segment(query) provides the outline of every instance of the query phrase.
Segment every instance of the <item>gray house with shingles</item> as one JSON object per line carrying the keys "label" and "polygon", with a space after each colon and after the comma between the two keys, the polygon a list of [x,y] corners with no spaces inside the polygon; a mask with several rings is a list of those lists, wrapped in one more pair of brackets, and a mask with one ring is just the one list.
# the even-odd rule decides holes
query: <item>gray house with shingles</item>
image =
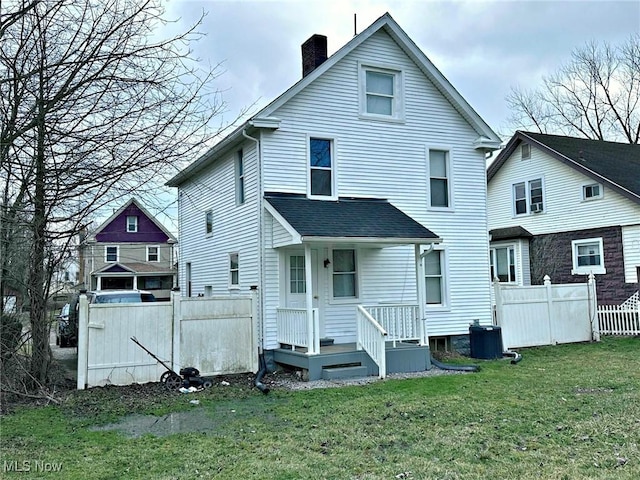
{"label": "gray house with shingles", "polygon": [[518,131],[488,169],[488,214],[491,243],[491,265],[493,278],[520,285],[541,284],[544,275],[549,275],[553,283],[584,282],[590,272],[596,276],[598,300],[601,304],[621,303],[638,290],[640,274],[640,145],[611,142]]}

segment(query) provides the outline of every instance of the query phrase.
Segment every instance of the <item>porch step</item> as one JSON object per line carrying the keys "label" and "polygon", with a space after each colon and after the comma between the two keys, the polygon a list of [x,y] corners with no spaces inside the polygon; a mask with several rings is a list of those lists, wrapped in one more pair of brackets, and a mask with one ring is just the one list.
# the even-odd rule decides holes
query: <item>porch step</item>
{"label": "porch step", "polygon": [[368,375],[368,371],[367,367],[362,365],[357,366],[337,367],[330,367],[322,369],[322,379],[326,380],[330,380],[352,378],[356,378],[365,377]]}

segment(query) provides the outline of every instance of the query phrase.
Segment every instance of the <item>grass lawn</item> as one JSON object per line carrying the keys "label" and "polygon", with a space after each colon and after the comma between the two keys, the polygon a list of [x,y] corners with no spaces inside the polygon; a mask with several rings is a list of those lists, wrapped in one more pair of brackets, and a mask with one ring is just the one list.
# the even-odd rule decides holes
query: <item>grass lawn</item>
{"label": "grass lawn", "polygon": [[[140,397],[122,395],[123,388],[110,387],[72,393],[61,406],[25,407],[1,418],[0,478],[133,479],[194,479],[198,478],[347,479],[640,479],[640,338],[605,338],[601,343],[522,349],[523,360],[515,366],[506,361],[477,361],[483,366],[479,373],[384,381],[340,388],[292,391],[275,388],[266,396],[247,384],[213,387],[207,391],[185,395],[162,392],[158,385],[158,395],[149,395],[149,387],[140,388]],[[133,436],[121,431],[95,429],[133,414],[155,415],[166,423],[168,412],[178,412],[174,422],[192,421],[192,431],[161,436],[148,434]],[[188,403],[197,398],[199,405]]]}

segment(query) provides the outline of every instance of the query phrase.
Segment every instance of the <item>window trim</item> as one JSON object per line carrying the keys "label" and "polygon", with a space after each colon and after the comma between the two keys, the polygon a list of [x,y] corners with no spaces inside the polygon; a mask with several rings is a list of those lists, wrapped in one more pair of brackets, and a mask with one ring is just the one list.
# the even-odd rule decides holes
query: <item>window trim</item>
{"label": "window trim", "polygon": [[[443,211],[454,211],[453,197],[452,190],[453,192],[452,157],[452,149],[450,146],[438,145],[428,145],[426,151],[426,159],[427,181],[428,188],[427,203],[428,208],[432,210]],[[445,152],[446,154],[445,166],[447,175],[447,200],[448,206],[433,206],[431,199],[431,151]],[[433,177],[437,179],[441,177]]]}
{"label": "window trim", "polygon": [[[137,233],[138,231],[139,223],[138,216],[136,215],[127,215],[126,218],[126,232],[129,233]],[[133,225],[133,229],[128,228],[130,227],[130,219],[134,220]]]}
{"label": "window trim", "polygon": [[[513,217],[519,217],[527,215],[535,215],[547,212],[546,211],[545,186],[545,181],[544,176],[539,176],[535,177],[531,177],[526,179],[513,182],[511,186],[511,195],[512,199],[511,204]],[[542,204],[542,210],[536,212],[532,211],[531,190],[531,183],[539,180],[541,184],[540,188],[542,197],[542,202],[535,202]],[[526,211],[522,213],[517,213],[516,202],[516,187],[524,183],[525,191],[525,195],[524,199],[526,203]]]}
{"label": "window trim", "polygon": [[214,224],[213,213],[213,209],[208,209],[204,211],[205,215],[205,236],[209,237],[213,235]]}
{"label": "window trim", "polygon": [[[307,150],[306,154],[307,196],[310,199],[338,200],[337,187],[337,156],[336,139],[330,136],[322,135],[307,135],[306,140],[306,146]],[[329,141],[330,145],[331,167],[331,195],[319,195],[311,193],[311,173],[312,169],[311,164],[311,140],[322,140]]]}
{"label": "window trim", "polygon": [[[148,245],[147,248],[147,252],[146,261],[148,262],[152,262],[157,263],[155,262],[160,262],[160,246],[158,245]],[[151,249],[153,248],[157,249],[156,251],[157,259],[155,260],[151,260],[150,257],[150,249]]]}
{"label": "window trim", "polygon": [[[425,306],[428,311],[451,311],[451,303],[449,283],[449,257],[447,248],[442,245],[436,245],[433,250],[433,251],[423,258],[423,265],[425,288]],[[425,263],[428,256],[433,254],[438,253],[440,257],[440,265],[441,273],[440,278],[442,279],[441,288],[441,296],[442,304],[432,304],[426,303],[426,270]]]}
{"label": "window trim", "polygon": [[[404,94],[405,90],[403,70],[399,66],[358,62],[359,82],[359,116],[363,119],[402,123],[405,121],[404,103]],[[367,112],[367,83],[366,78],[369,71],[392,75],[394,80],[394,90],[392,104],[392,114],[390,115],[371,113]]]}
{"label": "window trim", "polygon": [[237,206],[244,204],[246,200],[246,196],[245,185],[246,187],[245,179],[246,171],[245,173],[244,150],[240,148],[236,153],[235,164],[235,201]]}
{"label": "window trim", "polygon": [[[496,252],[494,252],[498,249],[508,249],[508,255],[511,250],[513,252],[513,256],[514,276],[513,280],[504,282],[498,281],[503,284],[510,285],[518,285],[519,283],[518,277],[519,271],[519,265],[518,258],[517,254],[518,250],[515,243],[499,243],[497,244],[491,244],[489,253],[490,273],[493,269],[494,275],[497,270],[497,264],[493,264],[497,261]],[[492,275],[490,281],[493,283],[495,279]]]}
{"label": "window trim", "polygon": [[[582,202],[588,202],[598,200],[603,198],[603,184],[596,182],[591,183],[582,185]],[[597,186],[599,190],[599,194],[595,196],[587,197],[586,193],[588,188],[593,188],[591,187]]]}
{"label": "window trim", "polygon": [[[239,252],[230,252],[228,256],[229,263],[228,264],[229,268],[228,283],[228,289],[235,290],[240,289],[240,280],[239,273],[240,275],[239,262]],[[232,262],[235,255],[236,263],[236,269],[232,268]],[[237,273],[236,279],[236,283],[233,282],[233,273]]]}
{"label": "window trim", "polygon": [[[329,252],[329,257],[331,260],[330,269],[331,267],[329,282],[328,280],[330,293],[329,300],[329,304],[349,304],[358,303],[360,300],[360,284],[359,273],[360,269],[359,260],[359,251],[354,247],[337,247],[335,248],[331,248]],[[334,250],[348,250],[354,252],[354,258],[355,272],[353,272],[355,276],[355,297],[335,297],[334,294],[333,280],[335,275],[334,270]],[[346,272],[338,272],[342,274]]]}
{"label": "window trim", "polygon": [[[572,240],[571,244],[572,258],[572,266],[571,275],[589,275],[590,273],[597,274],[606,274],[605,260],[604,256],[603,239],[601,236],[596,238],[588,238]],[[578,266],[578,246],[589,245],[590,244],[598,244],[600,259],[601,260],[600,265]]]}
{"label": "window trim", "polygon": [[[105,258],[105,263],[117,263],[119,260],[119,246],[117,245],[105,245],[105,253],[104,260]],[[116,259],[114,260],[108,260],[108,255],[109,257],[108,251],[111,247],[116,249]]]}
{"label": "window trim", "polygon": [[521,159],[523,160],[530,159],[531,157],[531,144],[527,142],[523,142],[521,145]]}

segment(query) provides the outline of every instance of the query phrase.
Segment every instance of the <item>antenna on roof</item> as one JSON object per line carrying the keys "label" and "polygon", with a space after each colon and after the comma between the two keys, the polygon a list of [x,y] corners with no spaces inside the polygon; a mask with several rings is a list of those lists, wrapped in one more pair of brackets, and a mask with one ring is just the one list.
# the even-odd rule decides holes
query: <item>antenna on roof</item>
{"label": "antenna on roof", "polygon": [[357,34],[357,15],[358,14],[354,13],[354,36],[358,35]]}

